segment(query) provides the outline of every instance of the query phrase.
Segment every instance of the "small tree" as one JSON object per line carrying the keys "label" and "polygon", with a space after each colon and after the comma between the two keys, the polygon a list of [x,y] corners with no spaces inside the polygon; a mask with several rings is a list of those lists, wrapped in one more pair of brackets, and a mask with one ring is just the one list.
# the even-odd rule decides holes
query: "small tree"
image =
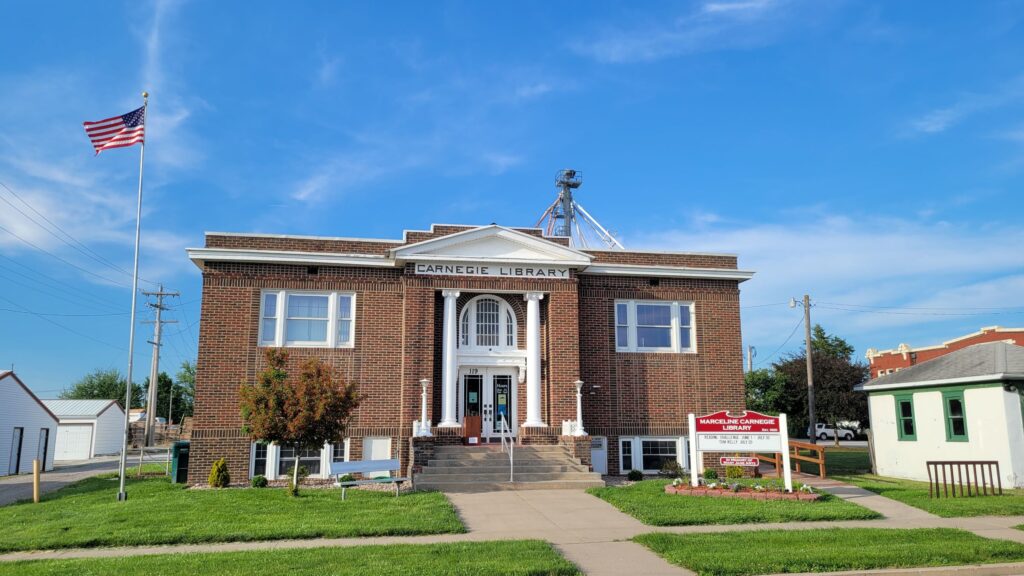
{"label": "small tree", "polygon": [[298,379],[289,378],[287,370],[287,352],[280,349],[268,349],[265,353],[267,367],[259,375],[254,383],[241,385],[240,402],[245,432],[256,439],[292,446],[295,451],[292,487],[293,495],[298,493],[299,456],[303,450],[322,447],[326,442],[337,442],[343,439],[351,415],[359,404],[359,396],[355,385],[341,381],[332,368],[315,357],[303,362]]}

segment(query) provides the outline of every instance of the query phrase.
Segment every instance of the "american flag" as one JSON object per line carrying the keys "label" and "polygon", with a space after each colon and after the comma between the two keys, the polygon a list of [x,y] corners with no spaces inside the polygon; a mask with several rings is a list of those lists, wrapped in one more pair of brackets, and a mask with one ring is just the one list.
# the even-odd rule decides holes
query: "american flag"
{"label": "american flag", "polygon": [[126,114],[99,121],[83,123],[85,130],[93,145],[97,155],[104,150],[115,148],[131,146],[135,144],[144,142],[145,107],[141,107]]}

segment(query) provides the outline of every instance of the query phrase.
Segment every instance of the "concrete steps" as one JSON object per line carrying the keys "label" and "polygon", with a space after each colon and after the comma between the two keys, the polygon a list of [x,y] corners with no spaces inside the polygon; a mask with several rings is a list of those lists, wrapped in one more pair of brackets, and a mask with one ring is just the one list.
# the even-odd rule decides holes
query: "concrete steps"
{"label": "concrete steps", "polygon": [[536,445],[516,446],[514,450],[515,470],[514,481],[509,482],[509,455],[501,450],[500,445],[468,446],[444,446],[435,448],[434,456],[415,478],[416,488],[452,492],[474,492],[500,490],[559,489],[578,489],[604,485],[599,474],[593,473],[577,459],[571,457],[563,446]]}

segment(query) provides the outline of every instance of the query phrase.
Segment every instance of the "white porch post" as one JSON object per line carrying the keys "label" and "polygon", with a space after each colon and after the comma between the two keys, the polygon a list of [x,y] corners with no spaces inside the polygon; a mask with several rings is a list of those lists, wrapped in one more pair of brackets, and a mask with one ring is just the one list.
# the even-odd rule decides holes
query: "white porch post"
{"label": "white porch post", "polygon": [[543,298],[543,293],[531,292],[524,295],[527,305],[526,344],[526,375],[527,409],[526,420],[523,424],[524,427],[547,427],[541,418],[540,337],[540,302]]}
{"label": "white porch post", "polygon": [[457,331],[456,302],[461,292],[455,290],[443,290],[441,294],[444,298],[443,327],[442,402],[442,419],[438,427],[458,427],[457,416],[457,366],[456,361]]}

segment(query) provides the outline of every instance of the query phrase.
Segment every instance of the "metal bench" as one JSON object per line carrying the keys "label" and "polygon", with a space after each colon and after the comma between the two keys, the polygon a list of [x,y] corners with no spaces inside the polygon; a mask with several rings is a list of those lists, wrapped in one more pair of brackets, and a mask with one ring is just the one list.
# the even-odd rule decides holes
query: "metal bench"
{"label": "metal bench", "polygon": [[359,480],[339,481],[342,475],[360,473],[364,474],[383,470],[388,472],[400,470],[400,462],[397,458],[387,460],[368,460],[348,462],[335,462],[330,465],[330,476],[339,478],[335,485],[342,487],[342,500],[345,500],[347,487],[360,485],[382,483],[393,483],[396,498],[399,494],[399,484],[410,479],[403,477],[389,477],[367,478]]}

